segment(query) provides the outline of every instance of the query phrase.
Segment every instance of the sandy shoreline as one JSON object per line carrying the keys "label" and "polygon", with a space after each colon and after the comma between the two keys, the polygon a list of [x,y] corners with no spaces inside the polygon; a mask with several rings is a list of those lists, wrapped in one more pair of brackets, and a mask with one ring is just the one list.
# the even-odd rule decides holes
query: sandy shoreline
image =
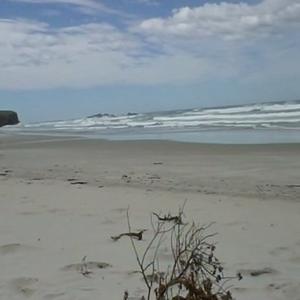
{"label": "sandy shoreline", "polygon": [[[218,232],[219,255],[224,261],[229,272],[266,268],[271,268],[274,273],[253,277],[246,274],[243,281],[236,283],[233,292],[237,299],[247,300],[286,299],[299,300],[300,286],[300,158],[300,144],[260,145],[207,145],[157,141],[115,142],[92,140],[39,137],[26,137],[0,136],[0,268],[0,299],[122,299],[123,291],[128,288],[132,296],[138,297],[143,294],[143,284],[139,277],[129,272],[136,270],[135,261],[127,239],[114,243],[110,240],[110,236],[122,232],[126,226],[126,209],[129,205],[135,229],[149,227],[149,215],[153,210],[176,211],[178,206],[187,200],[186,215],[201,223],[216,222],[214,230]],[[95,269],[90,278],[85,278],[75,270],[65,267],[79,262],[85,255],[89,260],[110,263],[112,267],[101,270]],[[144,238],[151,236],[150,231]]]}

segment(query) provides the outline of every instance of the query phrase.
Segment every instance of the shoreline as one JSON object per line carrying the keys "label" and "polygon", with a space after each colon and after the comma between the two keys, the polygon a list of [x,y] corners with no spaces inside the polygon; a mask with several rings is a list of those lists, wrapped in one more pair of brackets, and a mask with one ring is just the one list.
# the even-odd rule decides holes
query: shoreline
{"label": "shoreline", "polygon": [[102,131],[69,131],[62,131],[58,130],[54,131],[17,131],[2,131],[2,134],[20,136],[27,136],[31,137],[35,136],[40,137],[40,136],[56,138],[72,138],[91,139],[113,141],[165,141],[198,144],[236,145],[252,145],[285,144],[299,144],[300,140],[299,129],[293,129],[269,128],[243,129],[239,128],[205,129],[207,130],[192,128],[179,129],[163,128],[161,130],[155,129],[147,129],[137,129],[125,130],[121,129],[117,130],[109,129]]}
{"label": "shoreline", "polygon": [[37,141],[53,142],[77,140],[82,141],[95,141],[111,143],[159,143],[182,144],[198,146],[210,146],[217,147],[215,146],[226,147],[258,147],[281,146],[285,145],[292,146],[299,146],[300,142],[286,142],[252,143],[224,143],[202,142],[184,141],[168,139],[117,139],[111,139],[102,137],[92,136],[77,135],[43,134],[36,134],[4,132],[0,131],[0,135],[3,145],[3,141],[8,142],[11,140],[24,140],[24,142],[29,142],[29,141],[33,143]]}

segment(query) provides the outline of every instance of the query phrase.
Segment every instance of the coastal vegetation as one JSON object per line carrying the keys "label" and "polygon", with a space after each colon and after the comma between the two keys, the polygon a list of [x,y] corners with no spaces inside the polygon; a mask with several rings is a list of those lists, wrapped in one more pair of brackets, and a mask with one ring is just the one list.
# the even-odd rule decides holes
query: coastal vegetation
{"label": "coastal vegetation", "polygon": [[[147,290],[147,295],[142,297],[142,299],[171,300],[229,300],[233,299],[227,285],[232,279],[242,279],[242,275],[239,273],[235,276],[228,277],[224,273],[224,269],[222,264],[215,254],[216,249],[216,245],[212,239],[216,234],[207,232],[213,223],[201,226],[193,222],[190,223],[183,220],[183,208],[181,208],[177,215],[163,215],[155,213],[152,214],[151,223],[153,232],[152,236],[141,254],[137,249],[136,240],[142,240],[131,233],[131,225],[128,210],[127,217],[129,233],[125,234],[130,238],[138,266]],[[161,251],[167,251],[171,253],[171,260],[165,265],[160,262],[159,258]],[[129,295],[128,290],[124,294],[124,300],[128,299]]]}

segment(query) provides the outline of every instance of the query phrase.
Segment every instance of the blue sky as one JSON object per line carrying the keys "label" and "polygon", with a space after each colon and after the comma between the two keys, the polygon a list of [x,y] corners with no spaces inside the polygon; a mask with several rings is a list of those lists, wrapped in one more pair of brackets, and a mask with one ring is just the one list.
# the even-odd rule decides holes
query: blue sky
{"label": "blue sky", "polygon": [[99,112],[123,113],[195,107],[240,104],[257,102],[300,99],[300,0],[237,0],[225,1],[209,0],[55,0],[0,0],[0,109],[15,109],[24,122],[81,117]]}

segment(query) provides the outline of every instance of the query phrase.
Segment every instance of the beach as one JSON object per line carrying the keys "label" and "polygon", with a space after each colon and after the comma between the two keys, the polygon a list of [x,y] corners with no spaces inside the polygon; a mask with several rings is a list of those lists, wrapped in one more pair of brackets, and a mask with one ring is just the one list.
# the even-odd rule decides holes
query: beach
{"label": "beach", "polygon": [[[126,212],[128,209],[133,230],[146,229],[143,240],[136,244],[142,248],[151,237],[150,216],[152,212],[177,214],[178,208],[185,203],[185,217],[201,224],[215,223],[208,230],[218,233],[215,237],[218,257],[224,262],[225,272],[231,274],[241,272],[244,278],[240,281],[233,280],[231,290],[234,297],[241,300],[300,300],[300,144],[232,145],[203,144],[162,141],[109,141],[76,137],[60,137],[9,135],[2,134],[0,141],[0,299],[56,299],[60,300],[123,299],[124,290],[128,290],[131,299],[140,299],[145,293],[145,288],[141,279],[129,239],[125,237],[115,242],[110,237],[128,231]],[[84,276],[77,270],[84,257],[89,261],[90,276]],[[168,248],[159,253],[161,261],[168,258]]]}

